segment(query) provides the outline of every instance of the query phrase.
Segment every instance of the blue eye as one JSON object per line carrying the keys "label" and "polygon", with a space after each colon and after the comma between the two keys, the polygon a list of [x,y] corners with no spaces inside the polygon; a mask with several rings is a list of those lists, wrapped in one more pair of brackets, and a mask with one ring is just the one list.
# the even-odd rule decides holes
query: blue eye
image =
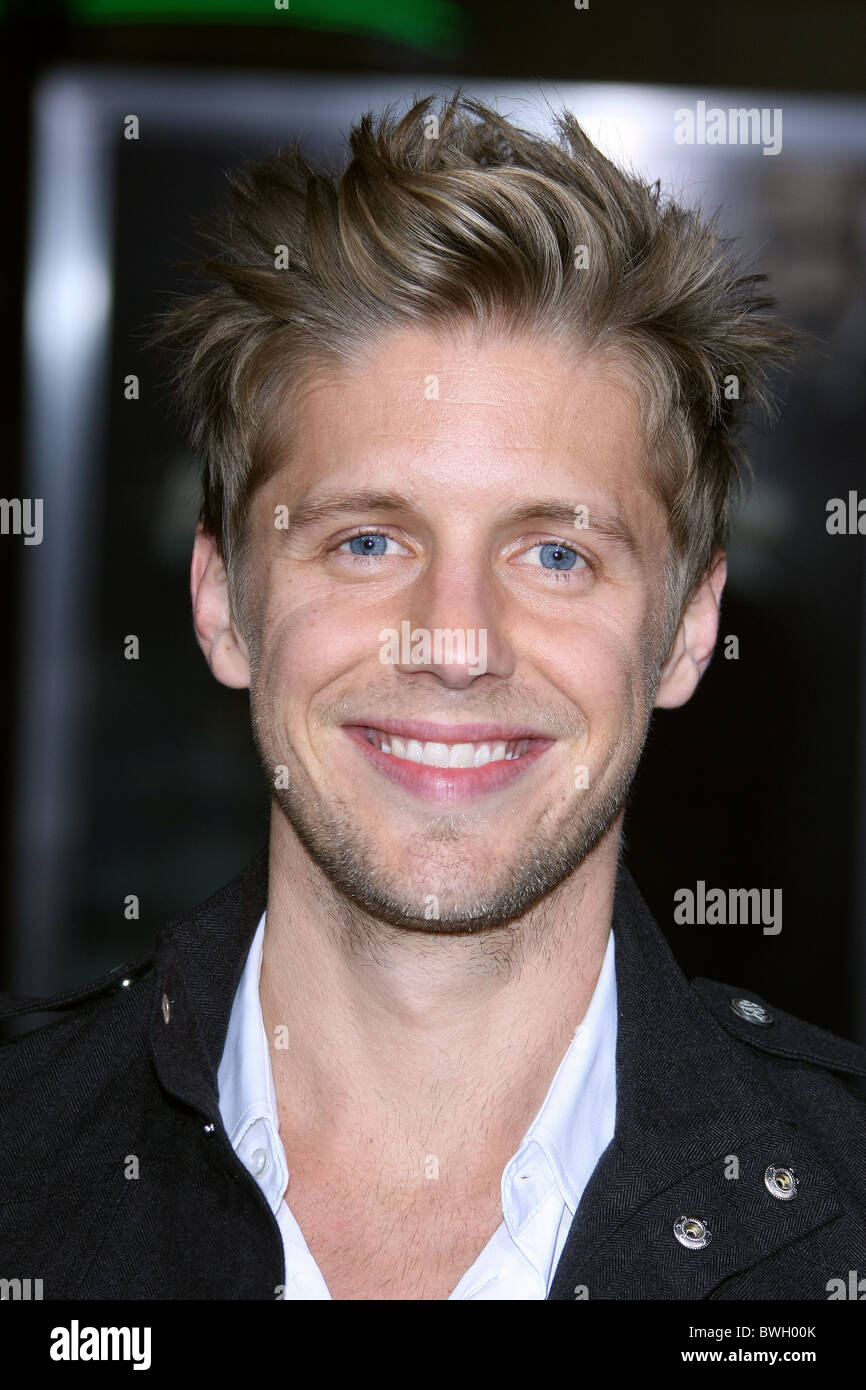
{"label": "blue eye", "polygon": [[573,568],[579,559],[582,567],[587,563],[572,548],[562,544],[554,543],[544,543],[531,548],[540,552],[540,559],[542,567],[556,571],[568,571]]}
{"label": "blue eye", "polygon": [[342,544],[348,544],[352,553],[360,556],[381,555],[386,553],[389,537],[381,534],[364,533],[353,537]]}

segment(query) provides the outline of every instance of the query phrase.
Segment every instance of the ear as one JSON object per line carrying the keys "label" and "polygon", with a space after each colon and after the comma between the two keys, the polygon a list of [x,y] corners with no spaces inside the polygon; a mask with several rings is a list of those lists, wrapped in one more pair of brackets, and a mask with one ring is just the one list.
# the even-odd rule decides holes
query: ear
{"label": "ear", "polygon": [[691,697],[711,659],[717,638],[721,595],[727,575],[726,555],[718,551],[700,586],[684,610],[670,656],[662,672],[654,704],[658,708],[674,708],[683,705]]}
{"label": "ear", "polygon": [[234,688],[248,688],[250,678],[249,657],[245,641],[235,623],[231,612],[226,571],[215,541],[199,524],[196,531],[191,564],[190,583],[195,631],[201,648],[213,674],[221,683]]}

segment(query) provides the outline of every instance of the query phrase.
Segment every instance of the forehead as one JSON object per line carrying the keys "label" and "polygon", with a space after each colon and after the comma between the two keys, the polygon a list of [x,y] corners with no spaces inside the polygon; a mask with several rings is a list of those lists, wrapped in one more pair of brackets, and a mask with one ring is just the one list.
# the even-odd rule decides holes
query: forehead
{"label": "forehead", "polygon": [[666,530],[662,509],[649,485],[636,393],[624,365],[545,340],[498,336],[480,344],[467,334],[444,339],[422,329],[398,333],[366,350],[351,366],[318,367],[297,391],[290,406],[292,418],[291,488],[296,498],[322,486],[402,486],[428,490],[428,498],[479,504],[519,498],[528,487],[574,496],[576,505],[606,498],[639,513],[642,528]]}
{"label": "forehead", "polygon": [[[376,347],[368,347],[354,365],[318,369],[297,396],[293,405],[307,428],[335,438],[362,422],[364,427],[388,438],[396,425],[402,431],[418,425],[421,439],[438,439],[452,447],[468,448],[490,437],[509,448],[549,448],[593,438],[599,443],[615,435],[620,446],[628,439],[640,450],[636,406],[619,373],[596,357],[568,352],[556,343],[501,336],[480,344],[465,336],[445,341],[421,330],[395,334]],[[360,413],[349,422],[333,409],[338,399]]]}

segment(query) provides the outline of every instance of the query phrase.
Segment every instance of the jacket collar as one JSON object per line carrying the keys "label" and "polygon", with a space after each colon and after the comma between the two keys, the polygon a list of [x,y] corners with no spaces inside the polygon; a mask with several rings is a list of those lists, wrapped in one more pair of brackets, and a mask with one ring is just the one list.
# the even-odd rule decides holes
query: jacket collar
{"label": "jacket collar", "polygon": [[[549,1298],[700,1298],[727,1279],[837,1216],[841,1207],[807,1139],[800,1134],[780,1092],[763,1079],[745,1047],[731,1038],[687,982],[628,871],[619,869],[613,914],[618,998],[616,1122],[614,1136],[587,1185],[554,1278]],[[795,1200],[782,1201],[770,1192],[764,1177],[769,1165],[792,1167],[800,1181]],[[673,1229],[682,1216],[698,1218],[711,1234],[702,1248],[683,1247]]]}
{"label": "jacket collar", "polygon": [[265,846],[239,875],[191,913],[167,925],[156,939],[154,975],[149,1032],[151,1050],[158,1077],[165,1088],[179,1099],[196,1108],[213,1123],[219,1122],[218,1070],[232,1006],[252,939],[267,902],[268,850]]}

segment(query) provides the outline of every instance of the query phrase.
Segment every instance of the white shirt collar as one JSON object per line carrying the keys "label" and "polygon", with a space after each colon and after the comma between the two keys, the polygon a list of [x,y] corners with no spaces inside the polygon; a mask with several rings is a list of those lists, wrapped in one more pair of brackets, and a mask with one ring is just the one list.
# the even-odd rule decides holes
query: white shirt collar
{"label": "white shirt collar", "polygon": [[505,1170],[519,1162],[524,1149],[533,1144],[538,1146],[551,1168],[562,1197],[573,1215],[600,1153],[609,1141],[610,1120],[608,1101],[615,1082],[616,992],[614,938],[611,930],[601,969],[589,1006],[551,1082],[544,1100],[527,1132],[517,1153]]}
{"label": "white shirt collar", "polygon": [[262,913],[234,999],[218,1074],[220,1112],[232,1147],[260,1185],[275,1213],[280,1205],[289,1177],[283,1146],[278,1138],[279,1120],[272,1070],[260,1004],[259,987],[266,913]]}

